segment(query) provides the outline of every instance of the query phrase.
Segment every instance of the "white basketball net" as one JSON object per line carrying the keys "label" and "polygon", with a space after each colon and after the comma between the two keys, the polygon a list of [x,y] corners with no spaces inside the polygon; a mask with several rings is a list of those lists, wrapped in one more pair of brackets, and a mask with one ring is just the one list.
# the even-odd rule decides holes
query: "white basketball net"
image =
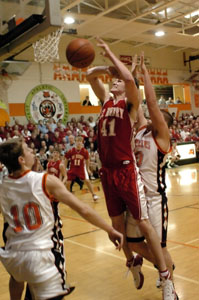
{"label": "white basketball net", "polygon": [[56,31],[49,34],[45,37],[37,41],[32,45],[34,50],[34,58],[36,62],[44,63],[47,62],[54,62],[54,61],[59,59],[59,49],[58,47],[61,36],[63,31],[63,26]]}

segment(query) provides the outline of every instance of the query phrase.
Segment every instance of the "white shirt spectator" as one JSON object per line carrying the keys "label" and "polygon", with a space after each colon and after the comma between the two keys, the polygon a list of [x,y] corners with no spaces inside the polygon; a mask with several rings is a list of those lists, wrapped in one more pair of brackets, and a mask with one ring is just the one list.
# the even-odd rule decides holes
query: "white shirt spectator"
{"label": "white shirt spectator", "polygon": [[165,98],[162,96],[161,96],[158,102],[159,107],[162,108],[166,108],[167,107]]}
{"label": "white shirt spectator", "polygon": [[186,127],[185,127],[181,130],[180,134],[183,140],[185,140],[187,136],[191,135],[190,134],[190,133]]}

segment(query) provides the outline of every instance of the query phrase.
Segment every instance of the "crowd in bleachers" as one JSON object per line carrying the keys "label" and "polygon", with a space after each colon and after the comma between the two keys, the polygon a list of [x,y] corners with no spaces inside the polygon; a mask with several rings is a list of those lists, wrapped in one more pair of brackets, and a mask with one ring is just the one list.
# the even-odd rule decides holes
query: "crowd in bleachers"
{"label": "crowd in bleachers", "polygon": [[65,153],[75,146],[75,138],[78,136],[82,136],[84,139],[84,146],[88,151],[90,155],[90,168],[93,173],[92,179],[97,178],[98,176],[98,165],[99,161],[97,151],[97,146],[96,123],[93,117],[89,116],[87,121],[83,115],[78,120],[74,117],[68,122],[64,125],[61,120],[55,121],[53,118],[46,121],[40,120],[37,125],[34,122],[30,121],[25,125],[20,124],[18,120],[15,120],[12,126],[6,123],[4,127],[0,127],[0,142],[12,138],[19,137],[23,137],[25,141],[34,152],[39,160],[41,164],[42,169],[45,170],[48,162],[51,158],[52,154],[54,150],[58,150],[61,155],[62,159],[64,159]]}
{"label": "crowd in bleachers", "polygon": [[173,114],[173,120],[174,118],[173,124],[170,129],[171,138],[179,143],[180,142],[188,142],[192,141],[195,142],[199,142],[199,116],[194,116],[194,114],[192,113],[188,114],[187,112],[186,114],[182,113],[178,118],[178,120],[175,116],[175,114]]}
{"label": "crowd in bleachers", "polygon": [[[26,142],[33,150],[40,162],[43,170],[45,170],[47,163],[50,159],[54,149],[58,150],[64,160],[65,153],[75,146],[75,137],[80,136],[84,137],[84,147],[88,150],[90,157],[90,168],[93,173],[93,179],[98,177],[99,159],[97,152],[97,144],[96,123],[93,117],[89,116],[86,121],[83,115],[79,119],[73,118],[64,125],[61,120],[55,122],[53,118],[46,121],[40,120],[37,125],[34,122],[30,121],[25,125],[20,124],[17,119],[12,126],[6,123],[4,127],[0,127],[0,141],[4,141],[10,138],[19,137],[23,136],[23,137]],[[171,140],[178,143],[187,142],[195,142],[198,156],[199,158],[199,116],[196,116],[192,113],[183,113],[177,118],[175,117],[175,113],[173,113],[174,122],[170,129]]]}

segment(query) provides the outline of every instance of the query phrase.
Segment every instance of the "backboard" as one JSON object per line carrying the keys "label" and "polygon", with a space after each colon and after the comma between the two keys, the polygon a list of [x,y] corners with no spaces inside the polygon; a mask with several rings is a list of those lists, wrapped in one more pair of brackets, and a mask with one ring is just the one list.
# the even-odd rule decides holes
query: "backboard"
{"label": "backboard", "polygon": [[62,19],[60,9],[60,0],[45,0],[45,9],[41,15],[35,14],[32,15],[16,26],[5,34],[0,35],[0,62],[14,57],[32,45],[36,41],[61,27]]}

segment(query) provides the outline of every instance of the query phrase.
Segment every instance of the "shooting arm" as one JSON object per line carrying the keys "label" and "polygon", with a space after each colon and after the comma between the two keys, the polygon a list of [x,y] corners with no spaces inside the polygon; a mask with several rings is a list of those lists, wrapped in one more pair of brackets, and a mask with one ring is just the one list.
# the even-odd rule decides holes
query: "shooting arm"
{"label": "shooting arm", "polygon": [[98,77],[101,75],[106,74],[110,75],[109,68],[108,66],[101,66],[97,67],[89,68],[86,74],[87,81],[89,82],[95,94],[103,104],[107,97],[105,89],[103,84],[100,78]]}

